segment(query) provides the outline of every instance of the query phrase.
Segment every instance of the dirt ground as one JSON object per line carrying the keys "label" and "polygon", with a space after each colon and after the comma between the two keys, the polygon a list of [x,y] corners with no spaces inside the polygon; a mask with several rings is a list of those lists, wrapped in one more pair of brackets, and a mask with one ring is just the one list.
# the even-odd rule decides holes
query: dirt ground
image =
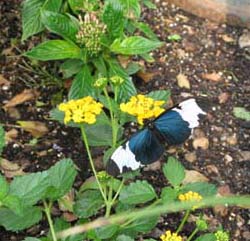
{"label": "dirt ground", "polygon": [[[176,156],[188,170],[195,170],[202,176],[218,186],[220,195],[241,194],[250,194],[250,123],[236,118],[233,114],[233,107],[244,107],[250,111],[250,51],[239,47],[239,39],[246,29],[221,25],[196,17],[162,1],[157,1],[158,10],[144,10],[142,19],[150,25],[162,41],[167,41],[163,47],[152,54],[156,62],[146,64],[146,72],[134,77],[138,90],[145,93],[156,89],[167,89],[171,90],[172,103],[177,103],[187,97],[192,96],[204,96],[211,104],[211,111],[201,127],[194,132],[194,138],[189,140],[183,145],[167,151],[166,156],[170,154]],[[36,64],[22,57],[21,53],[31,47],[39,41],[39,37],[34,37],[24,43],[20,43],[21,29],[20,10],[21,0],[5,1],[0,1],[0,83],[4,78],[8,83],[0,84],[0,119],[6,131],[16,131],[15,135],[4,150],[3,157],[12,163],[16,163],[25,172],[34,172],[46,169],[64,156],[72,158],[80,170],[75,186],[77,187],[90,175],[88,171],[86,154],[80,139],[76,137],[79,131],[64,127],[49,119],[49,111],[53,108],[59,88],[54,81],[50,81],[48,86],[43,81],[50,79],[56,69],[52,64],[43,64],[39,70]],[[245,241],[250,240],[250,214],[249,210],[237,208],[224,208],[219,207],[206,211],[206,217],[214,228],[220,223],[230,233],[232,241]],[[16,120],[27,120],[42,121],[49,129],[49,133],[39,139],[37,145],[31,145],[32,136],[16,126]],[[0,240],[6,241],[10,240],[17,241],[21,240],[26,236],[38,236],[48,228],[43,222],[19,234],[7,232],[0,227]],[[25,89],[37,90],[38,98],[15,107],[9,112],[2,108],[10,99]],[[174,214],[161,218],[157,227],[148,237],[156,238],[167,228],[176,228],[182,214]],[[144,171],[142,176],[159,189],[166,184],[157,165]],[[182,36],[180,41],[170,41],[167,37],[174,34]],[[96,157],[100,156],[100,150],[94,150]],[[193,226],[189,223],[186,228],[187,232]],[[57,78],[61,77],[56,73]]]}

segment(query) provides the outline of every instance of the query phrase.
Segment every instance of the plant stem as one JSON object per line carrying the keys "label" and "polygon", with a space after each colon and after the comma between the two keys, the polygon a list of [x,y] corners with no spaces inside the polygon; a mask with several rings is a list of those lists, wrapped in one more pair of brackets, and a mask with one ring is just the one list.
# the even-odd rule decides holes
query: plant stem
{"label": "plant stem", "polygon": [[44,207],[44,211],[46,215],[49,225],[53,241],[57,241],[56,233],[55,232],[53,222],[51,218],[51,211],[50,213],[52,204],[51,200],[48,204],[45,200],[43,201]]}
{"label": "plant stem", "polygon": [[95,177],[100,191],[104,200],[105,204],[107,203],[107,199],[104,193],[100,182],[97,176],[97,174],[94,164],[91,154],[87,138],[84,128],[83,124],[82,126],[81,124],[81,132],[82,136],[85,146],[88,156],[91,166],[93,172]]}
{"label": "plant stem", "polygon": [[191,241],[195,234],[199,231],[198,228],[195,228],[195,229],[191,234],[186,241]]}
{"label": "plant stem", "polygon": [[179,233],[182,229],[184,225],[187,220],[188,217],[190,213],[190,210],[188,210],[186,211],[181,223],[178,228],[176,232],[177,233]]}
{"label": "plant stem", "polygon": [[119,187],[113,199],[112,200],[112,206],[113,204],[117,198],[123,186],[125,179],[123,178]]}
{"label": "plant stem", "polygon": [[106,98],[108,102],[110,114],[111,121],[112,131],[112,147],[115,147],[116,146],[117,136],[117,123],[115,117],[114,119],[114,115],[111,101],[106,88],[104,88],[103,91]]}
{"label": "plant stem", "polygon": [[112,206],[112,196],[113,192],[112,187],[113,186],[109,187],[108,200],[106,206],[106,210],[105,217],[109,217],[110,215],[111,210]]}

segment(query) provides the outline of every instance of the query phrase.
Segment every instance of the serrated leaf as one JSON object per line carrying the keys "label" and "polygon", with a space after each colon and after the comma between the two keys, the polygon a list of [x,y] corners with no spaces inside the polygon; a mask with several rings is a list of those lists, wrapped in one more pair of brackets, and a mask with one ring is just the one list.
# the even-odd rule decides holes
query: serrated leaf
{"label": "serrated leaf", "polygon": [[5,198],[9,191],[9,185],[5,178],[0,174],[0,201],[1,201]]}
{"label": "serrated leaf", "polygon": [[62,4],[62,0],[48,0],[50,1],[45,1],[45,3],[43,7],[43,10],[53,11],[54,12],[58,12],[60,9]]}
{"label": "serrated leaf", "polygon": [[64,40],[51,40],[44,42],[37,46],[32,49],[24,54],[25,56],[39,60],[43,61],[52,60],[57,60],[70,58],[75,59],[73,58],[77,59],[81,58],[81,51],[79,47],[71,42],[68,42]]}
{"label": "serrated leaf", "polygon": [[137,28],[142,32],[146,35],[145,36],[152,40],[160,41],[158,39],[158,38],[154,32],[153,32],[148,24],[141,22],[136,22],[134,23],[136,27]]}
{"label": "serrated leaf", "polygon": [[217,240],[214,234],[213,233],[210,233],[202,235],[196,239],[194,240],[197,241],[216,241]]}
{"label": "serrated leaf", "polygon": [[234,116],[241,119],[248,121],[250,121],[250,111],[248,111],[243,107],[234,107],[233,112]]}
{"label": "serrated leaf", "polygon": [[112,237],[117,231],[119,227],[119,226],[115,224],[111,224],[113,225],[110,225],[98,228],[95,230],[96,236],[102,240],[104,239],[108,239]]}
{"label": "serrated leaf", "polygon": [[5,146],[5,132],[2,126],[0,124],[0,156],[1,156],[3,149]]}
{"label": "serrated leaf", "polygon": [[22,41],[26,40],[29,37],[43,30],[45,28],[44,27],[40,19],[40,10],[43,5],[45,1],[43,0],[26,0],[23,2],[22,11]]}
{"label": "serrated leaf", "polygon": [[170,203],[174,202],[178,195],[178,191],[174,189],[171,187],[165,187],[162,189],[161,196],[162,201],[165,205],[166,203]]}
{"label": "serrated leaf", "polygon": [[132,230],[136,232],[143,232],[143,233],[151,231],[157,224],[159,217],[160,216],[151,216],[148,218],[143,218],[137,219],[127,226],[125,229]]}
{"label": "serrated leaf", "polygon": [[73,162],[71,159],[62,159],[47,171],[48,174],[47,179],[49,183],[49,187],[46,193],[45,197],[51,200],[55,200],[62,197],[63,196],[69,191],[72,186],[76,176],[77,172]]}
{"label": "serrated leaf", "polygon": [[76,76],[72,84],[68,95],[68,99],[78,99],[87,96],[94,96],[93,81],[93,77],[92,77],[88,66],[86,64],[82,69]]}
{"label": "serrated leaf", "polygon": [[116,38],[120,37],[123,32],[124,26],[124,22],[122,6],[118,1],[108,1],[104,8],[103,16],[102,14],[103,21],[106,25],[107,26],[107,30],[111,36],[111,37]]}
{"label": "serrated leaf", "polygon": [[116,53],[120,54],[129,55],[133,55],[147,53],[161,46],[162,44],[162,42],[151,40],[145,38],[140,36],[133,36],[127,38],[122,41],[121,41],[118,39],[115,40],[112,44],[110,48],[110,50]]}
{"label": "serrated leaf", "polygon": [[141,70],[142,67],[138,64],[134,62],[130,62],[127,67],[126,70],[126,71],[128,75],[132,75],[136,73],[140,70]]}
{"label": "serrated leaf", "polygon": [[28,206],[23,212],[23,216],[17,215],[12,211],[9,209],[0,209],[0,224],[2,227],[3,225],[6,230],[11,231],[19,231],[28,228],[37,223],[41,220],[42,216],[42,211],[38,207],[34,207]]}
{"label": "serrated leaf", "polygon": [[123,235],[119,235],[116,239],[116,241],[132,241],[136,240],[134,239],[129,236],[122,234]]}
{"label": "serrated leaf", "polygon": [[64,78],[68,78],[79,72],[82,68],[83,66],[83,62],[79,59],[68,59],[70,60],[66,60],[60,67],[60,71],[64,74],[63,75]]}
{"label": "serrated leaf", "polygon": [[99,190],[88,190],[83,193],[80,193],[77,198],[77,200],[74,206],[74,212],[78,217],[82,218],[86,218],[90,217],[98,212],[98,210],[102,207],[104,203],[103,198]]}
{"label": "serrated leaf", "polygon": [[197,182],[195,183],[190,183],[184,186],[183,186],[182,190],[183,194],[185,192],[191,191],[199,193],[200,195],[204,197],[215,196],[217,192],[217,187],[213,184],[208,183],[204,182]]}
{"label": "serrated leaf", "polygon": [[168,160],[167,164],[164,164],[163,168],[163,172],[168,181],[175,187],[179,186],[184,178],[185,178],[185,170],[182,164],[177,160],[173,157],[169,157]]}
{"label": "serrated leaf", "polygon": [[157,196],[154,189],[153,188],[147,181],[137,181],[132,183],[127,186],[123,187],[123,188],[120,194],[119,199],[122,203],[129,204],[136,204],[145,203],[152,200],[156,198]]}
{"label": "serrated leaf", "polygon": [[144,5],[150,9],[157,9],[157,6],[149,0],[144,0],[142,1]]}
{"label": "serrated leaf", "polygon": [[124,9],[126,10],[127,17],[133,19],[138,19],[140,17],[141,13],[141,9],[140,2],[137,0],[127,0],[125,1],[119,1],[124,5]]}
{"label": "serrated leaf", "polygon": [[155,100],[164,100],[167,104],[167,102],[169,99],[171,94],[170,90],[158,90],[156,91],[152,91],[148,94],[146,95],[149,97],[153,98]]}
{"label": "serrated leaf", "polygon": [[38,173],[34,173],[22,176],[16,177],[14,179],[11,183],[10,186],[10,194],[19,197],[22,201],[22,205],[25,206],[30,206],[35,204],[40,200],[43,198],[45,192],[48,187],[49,184],[47,178],[48,177],[47,172],[36,172]]}
{"label": "serrated leaf", "polygon": [[14,213],[18,215],[22,215],[23,213],[23,207],[21,201],[17,196],[12,195],[8,195],[2,200],[2,204],[6,207],[7,207],[14,212]]}
{"label": "serrated leaf", "polygon": [[41,14],[41,18],[43,23],[50,31],[59,35],[63,37],[64,39],[69,40],[75,41],[76,39],[76,35],[78,31],[79,26],[75,23],[77,22],[72,21],[70,17],[55,12],[49,11],[42,11]]}
{"label": "serrated leaf", "polygon": [[107,76],[107,67],[104,60],[102,56],[98,56],[97,58],[93,59],[93,61],[92,61],[97,70],[97,74],[98,72],[101,73],[102,76]]}

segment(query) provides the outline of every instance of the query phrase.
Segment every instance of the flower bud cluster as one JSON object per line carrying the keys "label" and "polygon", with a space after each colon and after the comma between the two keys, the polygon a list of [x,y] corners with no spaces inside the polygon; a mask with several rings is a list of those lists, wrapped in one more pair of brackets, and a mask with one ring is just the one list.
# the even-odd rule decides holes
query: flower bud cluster
{"label": "flower bud cluster", "polygon": [[86,48],[89,54],[93,56],[98,54],[101,50],[101,39],[105,33],[106,31],[106,25],[100,22],[96,15],[92,13],[86,13],[83,21],[80,15],[79,18],[80,24],[80,28],[76,36],[77,40],[78,43]]}

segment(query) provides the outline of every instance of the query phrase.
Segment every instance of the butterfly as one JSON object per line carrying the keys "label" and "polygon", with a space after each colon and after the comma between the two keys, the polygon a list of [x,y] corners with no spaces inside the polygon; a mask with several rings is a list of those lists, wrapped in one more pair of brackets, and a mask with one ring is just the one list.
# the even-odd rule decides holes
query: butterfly
{"label": "butterfly", "polygon": [[133,171],[148,164],[150,164],[158,160],[164,152],[166,143],[169,146],[181,144],[191,135],[193,128],[199,126],[199,121],[201,117],[206,115],[206,112],[202,109],[206,106],[203,99],[198,99],[190,98],[165,111],[153,121],[149,121],[145,126],[145,127],[137,132],[122,145],[115,150],[109,160],[106,167],[107,173],[113,176],[118,176],[118,175],[129,171]]}

